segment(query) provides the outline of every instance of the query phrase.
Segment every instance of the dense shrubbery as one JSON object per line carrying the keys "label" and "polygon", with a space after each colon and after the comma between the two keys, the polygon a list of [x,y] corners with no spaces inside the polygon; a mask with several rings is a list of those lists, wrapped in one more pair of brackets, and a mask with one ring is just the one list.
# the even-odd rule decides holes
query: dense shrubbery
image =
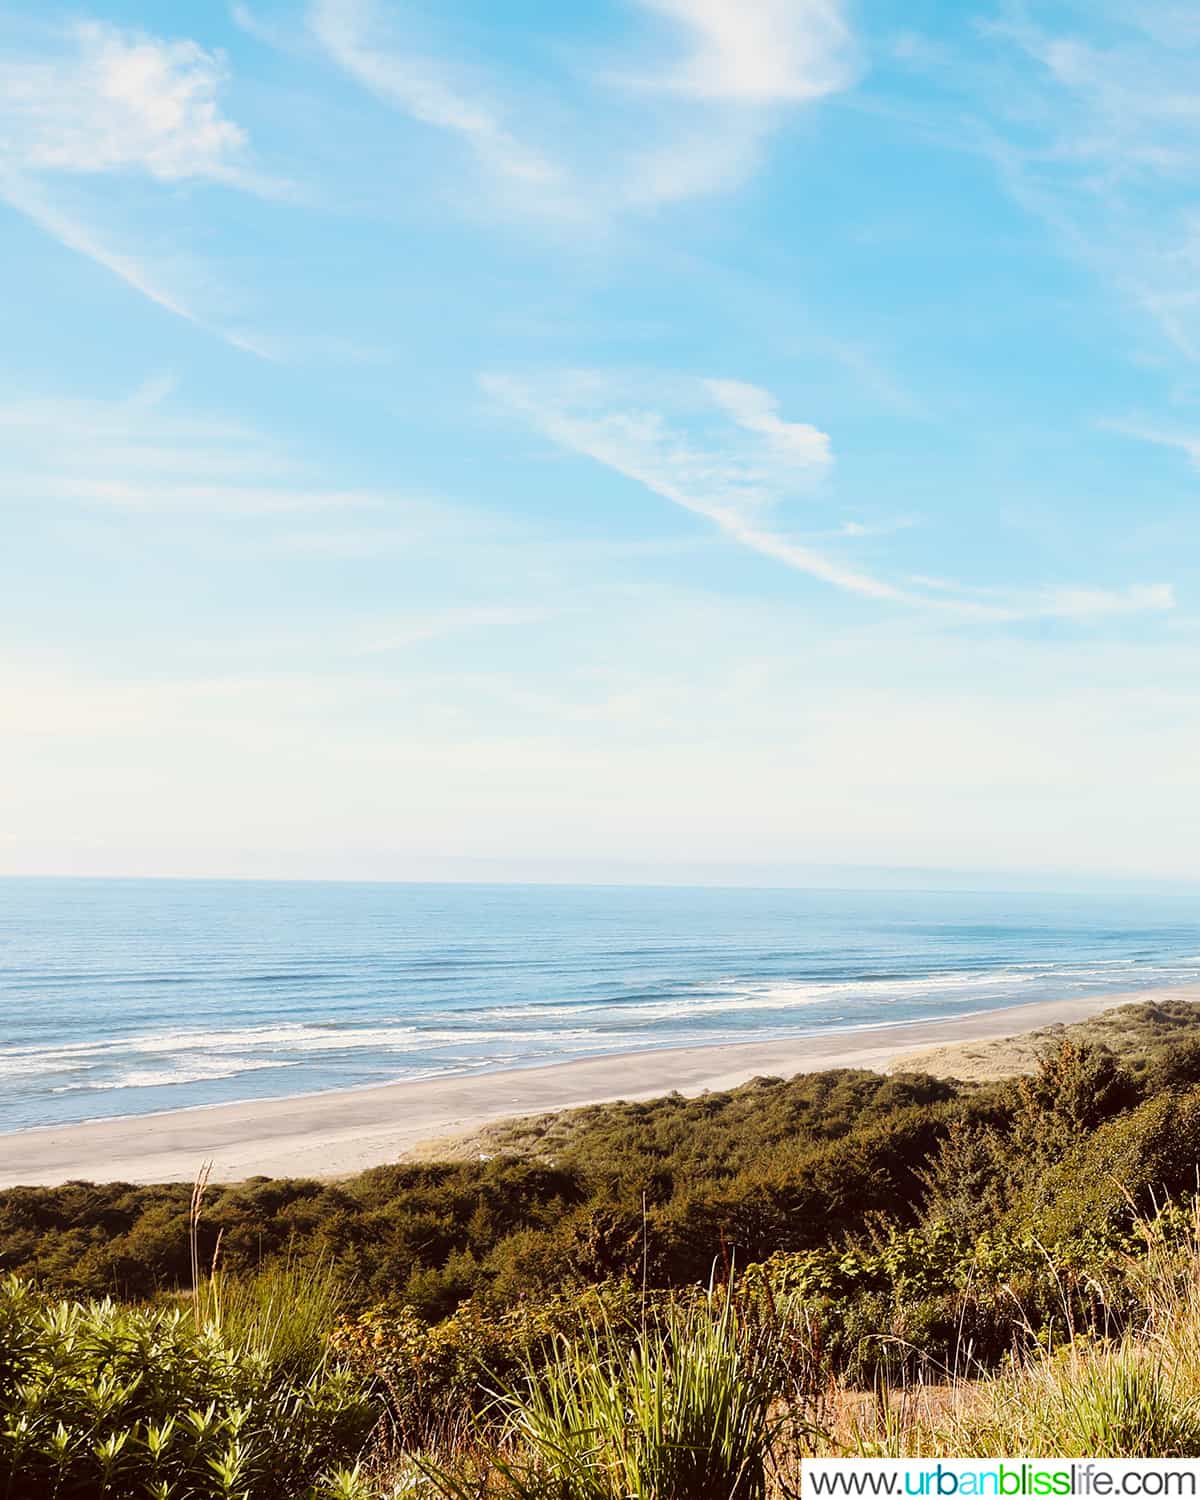
{"label": "dense shrubbery", "polygon": [[[756,1082],[729,1093],[596,1107],[567,1116],[543,1131],[537,1157],[382,1167],[342,1183],[260,1179],[210,1192],[201,1229],[200,1258],[207,1262],[220,1236],[222,1263],[232,1274],[293,1261],[332,1268],[358,1309],[412,1309],[434,1322],[473,1296],[492,1307],[625,1276],[665,1288],[707,1280],[714,1264],[733,1257],[741,1264],[840,1244],[884,1219],[903,1227],[938,1224],[972,1240],[998,1229],[1015,1240],[1033,1231],[1048,1243],[1127,1220],[1132,1208],[1122,1195],[1188,1190],[1200,1150],[1200,1106],[1193,1101],[1189,1060],[1161,1047],[1124,1065],[1108,1052],[1067,1040],[1053,1053],[1035,1078],[1008,1085],[971,1086],[920,1076],[843,1071]],[[56,1189],[16,1189],[0,1194],[0,1265],[65,1293],[145,1298],[190,1284],[189,1188],[76,1184]]]}
{"label": "dense shrubbery", "polygon": [[631,1284],[623,1281],[523,1302],[501,1311],[487,1309],[477,1301],[468,1301],[448,1317],[431,1325],[410,1308],[393,1315],[375,1309],[345,1323],[333,1334],[333,1349],[340,1360],[375,1386],[387,1403],[390,1441],[408,1447],[439,1441],[490,1404],[495,1383],[514,1380],[524,1370],[542,1365],[557,1342],[602,1325],[615,1346],[628,1341],[644,1323],[645,1303]]}
{"label": "dense shrubbery", "polygon": [[[13,1285],[0,1347],[4,1460],[26,1494],[100,1494],[123,1463],[157,1483],[154,1451],[171,1416],[170,1461],[197,1495],[303,1493],[323,1465],[353,1457],[372,1392],[386,1415],[371,1452],[405,1454],[416,1490],[518,1497],[548,1478],[548,1447],[569,1445],[563,1426],[644,1389],[682,1390],[706,1347],[709,1372],[734,1369],[748,1329],[772,1355],[773,1395],[805,1389],[815,1432],[821,1391],[847,1384],[864,1390],[1022,1369],[1043,1350],[1117,1349],[1064,1378],[1045,1376],[1040,1422],[1079,1432],[1148,1423],[1181,1451],[1200,1439],[1183,1406],[1144,1368],[1139,1341],[1168,1304],[1200,1326],[1195,1223],[1189,1206],[1200,1161],[1200,1049],[1175,1039],[1196,1011],[1167,1004],[1116,1011],[1122,1037],[1146,1028],[1161,1040],[1121,1058],[1068,1034],[1031,1078],[986,1086],[848,1071],[756,1082],[729,1093],[597,1107],[523,1127],[537,1154],[513,1156],[500,1131],[496,1156],[465,1162],[380,1168],[340,1184],[262,1179],[210,1192],[199,1227],[189,1224],[190,1188],[78,1185],[0,1193],[0,1262],[50,1293],[114,1295],[171,1304],[221,1240],[221,1271],[197,1291],[199,1320],[224,1329],[197,1335],[171,1311],[44,1303]],[[625,1445],[598,1473],[553,1478],[563,1494],[658,1493],[619,1468]],[[731,1290],[718,1349],[706,1290],[714,1271]],[[282,1421],[294,1464],[266,1468]],[[455,1479],[412,1451],[457,1452]],[[762,1491],[761,1451],[747,1469],[747,1496]],[[634,1468],[652,1476],[657,1459],[647,1449]]]}
{"label": "dense shrubbery", "polygon": [[741,1299],[728,1290],[719,1294],[668,1303],[642,1329],[617,1332],[606,1322],[594,1320],[555,1340],[542,1358],[498,1386],[491,1415],[493,1430],[464,1466],[460,1449],[451,1465],[421,1463],[436,1493],[458,1500],[480,1495],[480,1471],[485,1495],[512,1500],[764,1500],[784,1445],[805,1428],[810,1393],[791,1362],[786,1327],[774,1326],[769,1335]]}
{"label": "dense shrubbery", "polygon": [[[209,1258],[220,1235],[223,1265],[235,1272],[285,1257],[336,1265],[362,1306],[412,1305],[430,1318],[447,1314],[468,1294],[485,1292],[501,1302],[567,1282],[589,1283],[641,1271],[648,1246],[650,1279],[664,1285],[704,1279],[724,1249],[746,1259],[822,1243],[831,1235],[862,1227],[869,1213],[908,1214],[920,1187],[916,1175],[946,1131],[959,1091],[934,1078],[884,1078],[862,1071],[758,1081],[733,1092],[584,1111],[575,1139],[552,1163],[501,1157],[487,1161],[378,1168],[342,1184],[260,1179],[210,1192],[202,1228],[201,1259]],[[55,1189],[15,1189],[0,1194],[0,1268],[22,1271],[58,1291],[141,1298],[190,1284],[189,1187],[75,1184]]]}
{"label": "dense shrubbery", "polygon": [[145,1496],[150,1500],[254,1496],[256,1500],[291,1500],[337,1494],[321,1478],[363,1444],[376,1418],[359,1382],[343,1371],[321,1368],[302,1378],[292,1378],[255,1348],[233,1348],[210,1327],[198,1332],[181,1311],[128,1309],[112,1303],[53,1302],[12,1279],[0,1287],[0,1494],[18,1500]]}

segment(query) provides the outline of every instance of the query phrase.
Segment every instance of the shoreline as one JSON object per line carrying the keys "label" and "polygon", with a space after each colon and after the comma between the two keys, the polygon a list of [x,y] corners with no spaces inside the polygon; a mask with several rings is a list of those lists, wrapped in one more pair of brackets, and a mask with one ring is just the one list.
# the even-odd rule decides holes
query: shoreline
{"label": "shoreline", "polygon": [[[23,1126],[0,1132],[0,1151],[5,1142],[42,1132],[83,1129],[137,1121],[150,1121],[213,1110],[254,1107],[266,1104],[298,1103],[319,1098],[340,1098],[417,1085],[455,1084],[470,1079],[496,1080],[584,1063],[611,1064],[624,1060],[690,1053],[722,1054],[731,1047],[798,1047],[807,1042],[837,1038],[852,1038],[862,1034],[955,1023],[986,1015],[997,1015],[1029,1005],[1056,1005],[1069,1002],[1020,1002],[1008,1007],[987,1007],[946,1017],[916,1017],[909,1020],[881,1023],[862,1023],[811,1032],[797,1032],[784,1037],[769,1037],[746,1043],[700,1042],[686,1046],[671,1044],[613,1052],[590,1053],[547,1063],[521,1063],[471,1072],[465,1068],[414,1077],[302,1090],[293,1093],[240,1100],[224,1100],[123,1114],[95,1116],[87,1120]],[[1127,1003],[1128,996],[1141,1000],[1157,994],[1200,1001],[1200,981],[1191,995],[1188,985],[1133,992],[1114,992],[1116,1003]],[[992,1039],[992,1033],[978,1040]]]}
{"label": "shoreline", "polygon": [[882,1069],[907,1055],[960,1042],[1002,1039],[1048,1026],[1074,1022],[1121,1005],[1158,999],[1200,1002],[1200,984],[1025,1003],[953,1017],[891,1023],[763,1041],[654,1049],[478,1074],[457,1074],[262,1100],[215,1104],[59,1126],[40,1126],[0,1135],[0,1189],[18,1186],[56,1186],[71,1180],[142,1183],[192,1181],[202,1163],[212,1161],[212,1181],[238,1181],[254,1176],[336,1178],[416,1155],[421,1148],[502,1120],[614,1101],[727,1090],[760,1075],[781,1076],[839,1068]]}

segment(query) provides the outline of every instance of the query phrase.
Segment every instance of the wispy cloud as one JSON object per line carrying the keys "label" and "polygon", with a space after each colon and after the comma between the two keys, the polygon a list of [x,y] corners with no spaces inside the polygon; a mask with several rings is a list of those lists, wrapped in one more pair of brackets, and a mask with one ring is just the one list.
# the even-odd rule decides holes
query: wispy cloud
{"label": "wispy cloud", "polygon": [[269,343],[255,334],[216,323],[197,310],[189,296],[170,283],[168,278],[144,258],[108,242],[102,233],[62,209],[32,181],[0,169],[0,198],[63,246],[97,263],[149,301],[241,350],[268,361],[279,358]]}
{"label": "wispy cloud", "polygon": [[448,65],[410,50],[387,24],[373,0],[314,0],[309,12],[310,30],[333,61],[372,93],[425,125],[451,132],[466,141],[486,166],[502,175],[538,186],[549,186],[560,180],[560,170],[546,155],[521,141],[502,121],[498,110],[480,99],[477,88],[456,79]]}
{"label": "wispy cloud", "polygon": [[909,582],[938,597],[939,607],[953,610],[964,618],[1003,623],[1043,619],[1084,619],[1171,611],[1176,602],[1173,586],[1165,583],[1133,585],[1112,589],[1078,586],[1061,586],[1041,590],[1007,591],[993,587],[969,586],[951,579],[928,575],[910,575]]}
{"label": "wispy cloud", "polygon": [[[855,567],[782,531],[771,517],[782,502],[804,496],[816,498],[833,459],[830,437],[811,425],[783,419],[778,399],[758,386],[730,380],[656,381],[649,387],[676,397],[670,416],[643,403],[643,391],[591,372],[538,380],[491,373],[480,378],[484,390],[557,445],[598,462],[678,506],[713,522],[730,541],[852,594],[929,610],[965,621],[1009,623],[1033,619],[1075,620],[1172,609],[1175,597],[1169,584],[1157,583],[1117,589],[1069,586],[986,596],[947,580],[919,582],[916,589]],[[713,425],[714,410],[726,419]]]}
{"label": "wispy cloud", "polygon": [[35,172],[96,173],[135,169],[167,182],[201,178],[245,183],[247,133],[222,112],[219,96],[228,78],[223,58],[188,40],[167,41],[89,21],[69,28],[53,56],[10,56],[0,62],[0,136],[8,159]]}
{"label": "wispy cloud", "polygon": [[[674,504],[714,522],[729,539],[841,588],[870,597],[900,600],[902,592],[887,583],[773,531],[760,520],[764,511],[789,495],[806,492],[833,460],[827,436],[806,424],[784,423],[772,394],[741,382],[703,381],[694,383],[691,414],[708,438],[689,436],[671,426],[662,413],[645,408],[612,406],[614,392],[594,375],[555,381],[553,389],[541,389],[515,378],[491,373],[482,378],[485,391],[528,419],[538,431],[559,445],[592,458]],[[714,434],[708,417],[715,411],[729,416],[731,405],[737,415]],[[780,442],[777,428],[802,430],[805,443]]]}
{"label": "wispy cloud", "polygon": [[857,69],[856,51],[843,6],[838,0],[648,0],[638,0],[642,7],[684,27],[689,51],[682,61],[667,65],[639,81],[661,89],[701,99],[725,101],[758,106],[811,101],[847,87]]}
{"label": "wispy cloud", "polygon": [[811,492],[833,465],[829,436],[810,424],[786,421],[779,414],[779,401],[772,393],[746,382],[685,377],[621,378],[594,371],[569,371],[549,377],[486,373],[480,377],[484,390],[559,439],[571,439],[564,446],[594,447],[642,474],[652,474],[697,492],[697,503],[754,514],[788,497]]}
{"label": "wispy cloud", "polygon": [[763,120],[754,113],[735,110],[726,112],[717,129],[711,119],[703,118],[689,125],[680,121],[666,138],[637,146],[617,161],[588,190],[588,196],[613,212],[652,210],[698,198],[734,191],[753,175],[760,162],[766,130]]}
{"label": "wispy cloud", "polygon": [[188,40],[165,40],[89,21],[52,35],[44,53],[12,53],[0,60],[0,198],[67,248],[96,262],[157,306],[215,334],[237,348],[265,357],[273,357],[258,339],[200,313],[190,298],[144,255],[118,245],[86,215],[66,207],[50,184],[60,178],[77,185],[96,176],[134,173],[165,186],[186,182],[208,182],[257,193],[277,193],[285,190],[256,169],[250,159],[246,132],[223,112],[219,98],[229,78],[224,58]]}
{"label": "wispy cloud", "polygon": [[[756,169],[765,140],[785,109],[805,105],[849,86],[856,74],[854,41],[840,0],[639,0],[640,6],[682,35],[684,52],[663,56],[659,38],[626,37],[617,64],[576,67],[571,91],[560,91],[548,116],[518,83],[506,88],[500,71],[429,54],[382,0],[310,0],[308,29],[331,61],[379,99],[413,120],[457,137],[504,190],[504,210],[587,223],[736,188]],[[268,34],[244,8],[239,23],[261,37]]]}
{"label": "wispy cloud", "polygon": [[1185,455],[1193,467],[1200,468],[1200,433],[1189,432],[1130,422],[1109,422],[1104,425],[1110,430],[1153,445],[1177,451]]}
{"label": "wispy cloud", "polygon": [[178,409],[170,382],[153,382],[123,400],[99,401],[53,398],[0,401],[0,433],[4,439],[6,485],[14,495],[39,501],[158,513],[182,512],[250,516],[380,507],[389,498],[378,493],[313,483],[305,465],[278,442],[239,422],[199,417]]}
{"label": "wispy cloud", "polygon": [[13,173],[0,171],[0,197],[52,237],[67,247],[97,262],[151,301],[168,311],[189,321],[199,323],[200,319],[180,297],[157,282],[150,270],[136,258],[102,243],[92,229],[76,221],[54,204],[30,182]]}
{"label": "wispy cloud", "polygon": [[379,655],[404,650],[412,646],[474,630],[510,627],[542,623],[553,616],[549,609],[518,606],[466,606],[428,612],[405,621],[391,621],[387,628],[373,635],[355,648],[355,655]]}
{"label": "wispy cloud", "polygon": [[751,384],[739,381],[710,379],[703,383],[713,399],[740,427],[765,439],[769,448],[800,466],[821,470],[832,464],[833,457],[829,436],[810,424],[783,420],[779,414],[779,402],[771,393]]}
{"label": "wispy cloud", "polygon": [[1186,40],[1177,34],[1166,40],[1141,28],[1133,11],[1125,22],[1096,40],[1026,24],[994,27],[994,34],[1008,38],[1040,66],[1042,83],[1058,90],[1059,109],[1045,112],[1045,126],[1055,161],[1092,166],[1096,185],[1193,171],[1200,137],[1200,108],[1194,90],[1194,59],[1184,55],[1200,42],[1200,33]]}
{"label": "wispy cloud", "polygon": [[682,57],[642,46],[612,77],[627,94],[647,94],[674,101],[678,116],[668,124],[666,138],[634,149],[620,169],[621,199],[627,207],[652,206],[734,189],[755,172],[769,138],[787,109],[807,105],[851,87],[858,75],[857,46],[841,0],[658,0],[636,0],[643,11],[667,21],[683,40]]}
{"label": "wispy cloud", "polygon": [[1195,290],[1200,257],[1200,223],[1188,194],[1179,195],[1178,188],[1194,185],[1200,170],[1200,106],[1194,85],[1200,60],[1200,29],[1179,24],[1164,9],[1104,7],[1079,13],[1090,21],[1087,34],[1061,20],[1055,26],[1039,25],[1024,12],[1018,22],[991,27],[997,64],[1009,48],[1010,65],[1002,74],[1002,93],[991,79],[991,113],[981,147],[995,162],[1003,184],[1022,207],[1041,218],[1064,252],[1106,281],[1189,359],[1200,357],[1200,295]]}
{"label": "wispy cloud", "polygon": [[1049,617],[1082,619],[1100,616],[1162,612],[1172,610],[1176,602],[1173,586],[1165,583],[1133,585],[1121,590],[1110,590],[1080,587],[1055,589],[1047,594],[1039,607],[1032,611]]}
{"label": "wispy cloud", "polygon": [[867,522],[851,519],[843,521],[838,529],[838,534],[849,538],[864,539],[887,536],[911,528],[918,523],[911,517],[898,517],[883,521]]}

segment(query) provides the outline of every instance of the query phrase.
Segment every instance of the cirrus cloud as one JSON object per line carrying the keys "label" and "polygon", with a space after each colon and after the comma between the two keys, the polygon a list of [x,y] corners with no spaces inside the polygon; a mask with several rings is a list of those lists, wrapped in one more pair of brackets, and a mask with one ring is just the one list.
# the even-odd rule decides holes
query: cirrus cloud
{"label": "cirrus cloud", "polygon": [[665,90],[704,99],[756,105],[804,102],[844,89],[853,79],[857,66],[852,34],[840,0],[679,0],[639,0],[644,8],[684,27],[691,45],[686,59],[648,80]]}
{"label": "cirrus cloud", "polygon": [[166,182],[204,178],[244,184],[247,178],[243,159],[249,142],[245,130],[224,114],[219,97],[229,78],[224,58],[187,39],[165,40],[98,22],[82,22],[68,29],[50,54],[12,55],[0,62],[0,156],[12,170],[90,174],[134,169]]}
{"label": "cirrus cloud", "polygon": [[[782,565],[860,597],[919,608],[970,623],[1008,624],[1037,619],[1079,620],[1170,610],[1176,604],[1172,585],[1160,582],[1116,588],[1069,584],[1016,591],[979,590],[948,580],[911,579],[902,586],[785,533],[773,519],[773,512],[788,499],[817,497],[834,461],[830,437],[815,426],[781,417],[779,400],[769,391],[746,382],[728,379],[635,381],[587,371],[537,378],[485,373],[481,387],[559,447],[592,459],[677,506],[712,522],[726,538]],[[648,405],[650,391],[672,404],[669,412]],[[841,533],[846,537],[863,534],[852,526]]]}

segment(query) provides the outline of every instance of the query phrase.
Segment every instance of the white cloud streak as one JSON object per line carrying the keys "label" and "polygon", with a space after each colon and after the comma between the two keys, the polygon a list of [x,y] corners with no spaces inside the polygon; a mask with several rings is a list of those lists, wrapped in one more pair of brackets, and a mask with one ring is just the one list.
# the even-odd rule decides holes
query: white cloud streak
{"label": "white cloud streak", "polygon": [[15,498],[137,512],[221,514],[247,517],[381,507],[388,497],[372,492],[312,484],[299,461],[274,441],[239,423],[199,418],[173,410],[169,384],[150,384],[124,401],[40,399],[0,403],[0,434],[4,438],[6,490]]}
{"label": "white cloud streak", "polygon": [[252,334],[214,323],[198,312],[190,301],[141,258],[110,244],[93,228],[65,212],[31,181],[0,169],[0,199],[66,248],[95,262],[149,301],[238,349],[270,362],[276,359],[271,347]]}
{"label": "white cloud streak", "polygon": [[1135,439],[1184,454],[1194,468],[1200,468],[1200,434],[1185,432],[1130,423],[1106,423],[1108,429]]}
{"label": "white cloud streak", "polygon": [[103,244],[92,229],[76,221],[52,203],[29,182],[10,172],[0,172],[0,197],[39,228],[66,247],[96,262],[152,302],[177,316],[199,325],[200,319],[178,296],[157,283],[151,272],[135,258]]}
{"label": "white cloud streak", "polygon": [[269,359],[272,352],[252,335],[219,324],[197,311],[190,298],[142,256],[112,243],[111,238],[63,206],[47,185],[56,178],[75,181],[115,174],[138,174],[166,186],[184,182],[205,181],[257,193],[277,193],[283,188],[255,172],[248,162],[246,132],[223,113],[219,97],[229,78],[223,58],[188,40],[167,41],[100,23],[80,23],[58,36],[58,48],[45,55],[11,55],[0,60],[0,199],[68,249],[95,262],[152,303],[244,351]]}
{"label": "white cloud streak", "polygon": [[[850,86],[856,72],[853,40],[840,0],[641,0],[640,5],[681,32],[686,47],[682,58],[665,62],[640,41],[619,67],[595,71],[595,89],[565,131],[561,99],[552,125],[537,117],[526,88],[521,113],[533,125],[514,126],[495,99],[501,83],[420,49],[381,0],[310,0],[308,29],[333,63],[378,98],[411,119],[459,138],[503,190],[502,209],[583,224],[735,189],[752,174],[782,109],[804,105]],[[244,10],[239,23],[262,37],[264,29]],[[641,114],[647,97],[654,95],[649,113]],[[523,90],[513,85],[508,96],[518,99]]]}
{"label": "white cloud streak", "polygon": [[0,149],[7,160],[34,172],[101,173],[126,170],[142,171],[163,182],[204,179],[242,183],[246,133],[222,112],[218,97],[228,78],[223,58],[187,40],[165,41],[98,23],[81,23],[67,33],[65,50],[51,58],[10,57],[0,62]]}
{"label": "white cloud streak", "polygon": [[[790,568],[857,596],[924,609],[967,622],[1004,624],[1036,619],[1078,620],[1170,610],[1175,604],[1172,586],[1160,583],[1117,589],[1069,586],[1020,595],[985,598],[952,582],[940,581],[932,593],[914,592],[796,540],[767,524],[765,514],[779,501],[811,490],[833,462],[829,436],[808,424],[785,421],[771,392],[739,381],[709,380],[696,383],[709,402],[733,421],[714,433],[694,401],[671,424],[662,413],[622,402],[622,388],[592,374],[534,382],[493,373],[480,378],[483,389],[560,447],[593,459],[679,507],[712,521],[728,539]],[[749,446],[738,434],[748,432],[756,441]]]}
{"label": "white cloud streak", "polygon": [[[587,456],[637,482],[672,503],[714,522],[729,539],[842,589],[874,598],[900,600],[904,595],[891,585],[767,529],[755,518],[762,508],[779,498],[785,486],[802,490],[829,465],[832,457],[826,435],[804,425],[783,423],[771,394],[740,382],[702,382],[710,403],[740,411],[739,425],[758,436],[765,416],[770,433],[757,450],[728,442],[700,447],[673,432],[659,413],[571,406],[569,397],[557,401],[506,376],[486,375],[481,382],[488,393],[528,419],[544,435],[565,448]],[[780,456],[776,428],[801,428],[809,435],[801,451],[786,443]]]}
{"label": "white cloud streak", "polygon": [[833,459],[829,436],[810,424],[784,421],[779,415],[779,403],[769,392],[748,383],[729,380],[706,380],[705,386],[714,400],[745,430],[763,436],[771,447],[800,465],[821,469],[831,466]]}
{"label": "white cloud streak", "polygon": [[843,521],[838,528],[838,535],[858,539],[863,539],[887,536],[910,529],[917,524],[913,518],[900,516],[886,521],[866,522],[850,519]]}
{"label": "white cloud streak", "polygon": [[1098,23],[1085,38],[1060,23],[1052,29],[1028,19],[991,29],[997,63],[1006,43],[1016,64],[1003,73],[1002,94],[991,79],[991,119],[985,127],[983,150],[994,162],[1003,185],[1024,209],[1041,219],[1064,252],[1111,286],[1123,300],[1154,323],[1162,336],[1187,359],[1200,359],[1200,298],[1195,289],[1200,257],[1200,226],[1192,202],[1200,168],[1200,109],[1193,81],[1200,62],[1200,31],[1170,23],[1168,15],[1123,7],[1086,13]]}
{"label": "white cloud streak", "polygon": [[811,101],[848,87],[857,68],[852,35],[840,0],[638,0],[642,7],[684,27],[690,46],[685,60],[643,80],[660,89],[701,99],[757,106]]}
{"label": "white cloud streak", "polygon": [[383,22],[373,0],[314,0],[309,12],[309,24],[315,38],[339,67],[379,98],[423,124],[453,133],[465,141],[487,167],[503,176],[541,187],[553,185],[560,177],[559,169],[542,153],[524,144],[502,123],[497,111],[474,96],[469,86],[453,79],[450,70],[438,61],[410,53],[399,44]]}
{"label": "white cloud streak", "polygon": [[1134,585],[1122,590],[1109,590],[1089,588],[1063,588],[1051,591],[1034,614],[1063,619],[1081,619],[1105,616],[1163,612],[1174,609],[1176,600],[1171,584]]}

